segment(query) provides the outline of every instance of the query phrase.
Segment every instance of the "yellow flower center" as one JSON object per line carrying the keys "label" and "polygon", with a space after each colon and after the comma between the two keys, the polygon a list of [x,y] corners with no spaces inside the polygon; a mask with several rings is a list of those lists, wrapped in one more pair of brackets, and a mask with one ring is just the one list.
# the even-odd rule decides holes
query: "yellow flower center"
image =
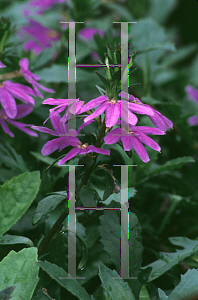
{"label": "yellow flower center", "polygon": [[47,33],[48,37],[51,38],[58,38],[59,37],[59,33],[54,30],[49,30]]}
{"label": "yellow flower center", "polygon": [[0,82],[0,87],[3,87],[3,82]]}
{"label": "yellow flower center", "polygon": [[82,143],[78,145],[78,148],[80,148],[84,149],[88,147],[88,143],[82,144]]}
{"label": "yellow flower center", "polygon": [[113,99],[109,99],[109,103],[115,104],[116,102],[117,104],[117,100],[112,98]]}
{"label": "yellow flower center", "polygon": [[124,129],[126,133],[130,134],[134,133],[129,129],[124,128],[126,127],[122,127],[123,131]]}

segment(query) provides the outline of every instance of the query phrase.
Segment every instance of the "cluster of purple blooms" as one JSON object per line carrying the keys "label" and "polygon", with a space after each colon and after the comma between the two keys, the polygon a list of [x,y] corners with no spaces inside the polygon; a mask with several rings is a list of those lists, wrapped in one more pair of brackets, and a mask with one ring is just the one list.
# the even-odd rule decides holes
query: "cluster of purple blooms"
{"label": "cluster of purple blooms", "polygon": [[[110,99],[105,95],[101,95],[85,104],[77,98],[75,105],[68,106],[70,101],[76,99],[59,99],[47,98],[42,104],[55,105],[55,108],[50,109],[50,117],[54,131],[45,127],[33,126],[33,129],[56,136],[57,138],[47,142],[41,150],[42,155],[46,156],[57,150],[61,151],[64,147],[72,146],[73,148],[68,152],[64,158],[59,161],[58,165],[60,165],[79,154],[86,154],[90,152],[101,153],[99,154],[110,155],[110,150],[98,148],[92,145],[84,144],[77,138],[77,135],[83,127],[89,125],[95,118],[105,112],[105,118],[106,132],[111,129],[109,133],[104,138],[104,144],[113,144],[121,140],[125,151],[129,151],[133,148],[143,162],[148,162],[150,159],[142,143],[159,152],[161,149],[159,145],[146,134],[164,135],[168,127],[173,129],[173,125],[171,121],[154,109],[148,105],[144,104],[138,99],[121,91],[120,95],[122,100]],[[83,123],[76,132],[73,128],[68,131],[68,121],[71,114],[75,114],[78,115],[86,112],[98,107],[93,113],[84,118],[84,125]],[[156,127],[136,126],[138,120],[136,115],[134,113],[140,114],[148,116]],[[67,108],[62,118],[59,114]],[[123,111],[122,115],[123,119],[121,121],[121,110]],[[117,125],[117,128],[113,129],[112,128]],[[129,101],[123,100],[125,99],[129,99]],[[76,111],[74,111],[74,107],[76,107]]]}
{"label": "cluster of purple blooms", "polygon": [[[38,87],[47,92],[54,93],[54,91],[43,86],[37,82],[40,78],[29,71],[28,66],[29,66],[29,62],[27,58],[22,58],[19,63],[20,67],[20,72],[24,77],[28,83],[32,85],[32,88],[22,84],[12,82],[8,80],[0,82],[0,104],[2,105],[2,109],[0,111],[0,123],[5,133],[9,134],[12,138],[14,135],[10,130],[6,123],[6,122],[12,124],[12,125],[30,135],[37,137],[37,134],[28,128],[32,126],[32,124],[26,124],[15,121],[30,114],[33,110],[33,107],[35,103],[33,96],[37,96],[43,98],[43,96],[38,89]],[[15,98],[22,101],[25,104],[16,104]],[[5,68],[6,66],[0,62],[0,68]]]}
{"label": "cluster of purple blooms", "polygon": [[[53,43],[59,41],[61,37],[61,33],[57,31],[42,25],[37,21],[32,18],[32,8],[36,8],[35,14],[41,15],[58,3],[62,3],[67,2],[64,0],[33,0],[29,2],[29,7],[24,10],[24,14],[27,18],[28,26],[23,26],[19,29],[18,34],[21,38],[25,39],[24,47],[25,51],[32,50],[36,56],[37,55],[47,48],[52,47]],[[84,39],[89,41],[93,39],[94,35],[99,34],[102,38],[104,35],[104,31],[97,28],[93,28],[87,27],[79,31],[78,37],[80,39]],[[92,58],[95,60],[99,59],[98,54],[95,52],[92,53]],[[62,29],[67,29],[67,24],[62,24]],[[54,53],[54,58],[56,57],[56,53]]]}

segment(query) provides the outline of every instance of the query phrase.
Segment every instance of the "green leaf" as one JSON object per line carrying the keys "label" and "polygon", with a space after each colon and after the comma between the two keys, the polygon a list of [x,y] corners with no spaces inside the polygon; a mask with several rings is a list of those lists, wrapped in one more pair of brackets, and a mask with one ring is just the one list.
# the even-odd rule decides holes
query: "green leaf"
{"label": "green leaf", "polygon": [[38,192],[40,184],[40,174],[38,170],[34,172],[30,173],[27,172],[13,178],[9,181],[5,182],[4,185],[0,186],[0,235],[2,235],[12,227],[21,217],[26,211],[29,207],[36,196]]}
{"label": "green leaf", "polygon": [[[141,267],[142,261],[143,248],[142,243],[142,234],[141,236],[142,230],[139,221],[135,213],[134,213],[130,211],[129,214],[129,276],[132,277],[138,277],[138,274]],[[129,280],[129,285],[131,288],[136,299],[138,299],[138,298],[142,284],[139,282],[138,278],[133,280]]]}
{"label": "green leaf", "polygon": [[187,257],[191,256],[193,254],[198,251],[198,240],[191,240],[185,237],[170,237],[169,240],[173,245],[181,247],[185,249],[179,250],[177,248],[176,252],[172,253],[168,253],[160,252],[161,259],[157,260],[150,264],[142,268],[142,270],[143,270],[149,267],[152,267],[152,270],[148,278],[148,282],[155,280],[157,278],[169,270],[174,266],[182,261]]}
{"label": "green leaf", "polygon": [[[90,187],[86,185],[85,185],[81,188],[80,192],[80,196],[79,194],[80,200],[81,200],[84,207],[97,207],[99,201],[101,200],[99,195],[98,195],[97,191]],[[89,211],[92,213],[95,211]]]}
{"label": "green leaf", "polygon": [[145,285],[143,285],[140,291],[139,300],[150,300],[150,298],[149,294]]}
{"label": "green leaf", "polygon": [[0,300],[7,300],[11,299],[10,296],[16,287],[16,285],[12,286],[11,286],[7,288],[6,288],[2,291],[0,293]]}
{"label": "green leaf", "polygon": [[105,177],[106,181],[105,188],[103,196],[103,201],[107,199],[110,196],[114,189],[115,185],[114,180],[110,172],[109,171],[104,169],[105,171]]}
{"label": "green leaf", "polygon": [[45,198],[39,202],[35,212],[32,219],[32,224],[34,225],[40,221],[41,219],[52,211],[67,197],[67,193],[65,192],[64,191],[64,195],[52,195]]}
{"label": "green leaf", "polygon": [[160,173],[166,171],[168,171],[180,168],[184,165],[188,163],[192,163],[196,161],[191,157],[189,156],[184,156],[186,157],[181,157],[174,159],[170,160],[163,165],[162,165],[147,173],[147,176],[149,176]]}
{"label": "green leaf", "polygon": [[[53,64],[51,67],[42,69],[37,71],[36,73],[40,78],[41,76],[41,80],[50,83],[56,83],[61,82],[68,83],[68,66],[66,65]],[[76,71],[76,82],[82,82],[89,81],[89,80],[93,82],[93,80],[94,78],[92,73],[88,71],[82,70],[82,68],[77,68]]]}
{"label": "green leaf", "polygon": [[22,250],[17,253],[14,251],[10,251],[8,255],[1,261],[0,266],[0,290],[4,289],[11,286],[16,285],[16,287],[12,294],[11,300],[20,300],[22,299],[27,300],[31,299],[35,288],[39,280],[38,275],[39,268],[35,263],[37,260],[37,248],[32,247],[27,249],[26,248]]}
{"label": "green leaf", "polygon": [[149,15],[155,20],[160,23],[164,23],[170,14],[176,6],[177,4],[177,0],[168,0],[160,2],[158,0],[154,0],[150,2],[150,6]]}
{"label": "green leaf", "polygon": [[9,144],[5,143],[7,144],[0,144],[0,159],[5,166],[11,169],[13,169],[19,172],[23,172],[27,171],[27,168],[24,161],[23,160],[22,156],[17,153],[14,148],[12,148]]}
{"label": "green leaf", "polygon": [[150,74],[151,79],[155,78],[154,77],[154,72],[156,69],[158,60],[167,50],[171,51],[175,50],[174,44],[169,42],[165,33],[164,29],[156,22],[150,18],[143,18],[145,19],[138,20],[138,24],[133,24],[129,27],[130,35],[129,35],[132,39],[133,48],[139,50],[136,57],[135,62],[143,68],[144,74],[148,76]]}
{"label": "green leaf", "polygon": [[39,266],[52,278],[59,284],[64,288],[68,290],[71,294],[75,295],[78,299],[83,300],[91,300],[91,298],[89,294],[86,291],[80,284],[76,279],[60,279],[60,277],[68,277],[68,273],[63,269],[54,264],[49,263],[51,262],[46,261],[44,262],[41,261],[37,262],[38,267]]}
{"label": "green leaf", "polygon": [[63,82],[68,83],[68,70],[67,65],[63,65],[53,64],[51,67],[47,68],[42,68],[42,69],[37,71],[36,73],[41,79],[42,80],[49,83],[56,82]]}
{"label": "green leaf", "polygon": [[127,9],[124,5],[115,3],[107,3],[104,5],[112,11],[116,11],[114,12],[116,13],[126,21],[133,19],[133,17],[131,11]]}
{"label": "green leaf", "polygon": [[34,72],[37,76],[37,71],[35,70],[43,66],[49,62],[50,62],[53,57],[54,52],[55,54],[56,49],[54,45],[53,45],[49,48],[45,49],[39,54],[31,61],[31,65],[35,66],[34,67],[33,74]]}
{"label": "green leaf", "polygon": [[188,270],[184,275],[181,275],[181,280],[179,284],[176,287],[170,294],[168,297],[168,300],[191,300],[189,299],[196,300],[198,297],[198,270],[196,269],[190,269],[192,270]]}
{"label": "green leaf", "polygon": [[164,291],[163,291],[159,288],[158,287],[159,299],[160,300],[168,300],[168,295],[167,297]]}
{"label": "green leaf", "polygon": [[114,264],[118,272],[120,269],[120,222],[117,214],[115,210],[110,210],[112,211],[104,211],[103,215],[99,217],[100,221],[100,225],[98,228],[101,238],[100,240],[104,246],[104,250],[110,255],[111,260]]}
{"label": "green leaf", "polygon": [[21,236],[9,235],[2,235],[4,236],[0,236],[0,245],[4,245],[17,244],[25,244],[31,247],[34,247],[34,244],[33,243],[29,238]]}
{"label": "green leaf", "polygon": [[[108,293],[112,299],[113,300],[118,300],[118,298],[124,300],[135,300],[135,298],[127,283],[121,278],[120,277],[116,271],[114,269],[113,271],[100,262],[99,264],[99,276],[102,282],[103,286],[103,287]],[[118,279],[112,278],[114,277],[118,277]]]}
{"label": "green leaf", "polygon": [[169,67],[180,62],[181,61],[187,58],[193,53],[197,50],[197,45],[195,44],[193,45],[188,45],[184,47],[180,47],[175,53],[171,53],[163,59],[163,66],[165,67]]}
{"label": "green leaf", "polygon": [[110,84],[108,80],[106,78],[96,71],[95,72],[98,76],[100,79],[104,84],[107,90],[108,89],[110,88]]}

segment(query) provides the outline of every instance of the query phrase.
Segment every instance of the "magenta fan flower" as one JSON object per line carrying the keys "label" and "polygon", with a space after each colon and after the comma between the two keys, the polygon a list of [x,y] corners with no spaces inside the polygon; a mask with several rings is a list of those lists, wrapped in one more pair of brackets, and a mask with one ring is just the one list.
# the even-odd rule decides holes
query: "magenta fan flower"
{"label": "magenta fan flower", "polygon": [[[187,86],[186,86],[185,90],[190,100],[191,100],[197,104],[198,104],[198,90],[197,90],[191,86],[189,85]],[[188,118],[188,123],[191,127],[192,126],[198,125],[198,119],[196,115],[194,116],[190,116],[192,117]]]}
{"label": "magenta fan flower", "polygon": [[58,41],[60,37],[60,34],[56,31],[49,28],[45,27],[36,21],[28,18],[29,24],[28,26],[21,27],[20,32],[18,33],[21,37],[25,38],[28,36],[30,39],[24,44],[24,48],[26,51],[33,50],[35,54],[36,55],[37,55],[45,49],[51,47],[54,41]]}
{"label": "magenta fan flower", "polygon": [[159,112],[148,105],[147,104],[143,104],[138,98],[136,98],[133,96],[124,92],[121,92],[119,95],[121,98],[128,99],[132,102],[137,104],[141,106],[146,108],[146,107],[151,109],[153,113],[153,114],[148,115],[153,124],[158,128],[166,133],[167,127],[172,128],[173,128],[173,123],[167,118],[160,113]]}
{"label": "magenta fan flower", "polygon": [[30,1],[30,6],[34,7],[38,7],[39,11],[36,13],[41,14],[52,7],[53,6],[58,3],[62,3],[66,1],[67,0],[34,0]]}
{"label": "magenta fan flower", "polygon": [[34,91],[31,88],[18,83],[13,83],[10,81],[5,81],[0,83],[0,101],[8,117],[14,119],[17,115],[17,108],[16,103],[14,97],[24,102],[24,103],[28,103],[32,105],[34,105],[34,100],[30,95],[36,96]]}
{"label": "magenta fan flower", "polygon": [[[73,129],[69,130],[69,133],[68,130],[68,124],[61,122],[61,116],[58,114],[54,114],[50,117],[52,125],[55,130],[55,131],[52,130],[44,127],[34,126],[32,128],[39,131],[53,135],[59,137],[57,138],[47,142],[43,147],[41,151],[41,152],[43,156],[47,156],[59,149],[59,152],[66,147],[71,146],[75,147],[73,149],[69,151],[65,157],[59,161],[58,165],[60,165],[72,158],[78,154],[81,155],[86,154],[90,152],[94,152],[99,153],[106,155],[110,155],[110,151],[108,150],[97,148],[92,145],[89,146],[87,143],[83,144],[82,143],[76,136],[80,131],[83,127],[93,122],[92,119],[89,123],[83,124],[80,126],[77,132]],[[67,135],[68,133],[72,135]]]}
{"label": "magenta fan flower", "polygon": [[[9,134],[12,137],[14,137],[14,135],[10,130],[6,123],[7,122],[14,126],[20,130],[23,131],[29,135],[37,137],[38,136],[37,133],[36,133],[26,127],[30,127],[33,125],[31,124],[26,124],[18,122],[8,117],[4,109],[1,109],[0,112],[0,124],[2,127],[5,133]],[[16,120],[28,115],[29,114],[32,112],[33,108],[33,106],[28,104],[19,104],[21,105],[17,105],[17,114],[15,118]]]}
{"label": "magenta fan flower", "polygon": [[105,121],[106,127],[111,127],[115,125],[121,115],[121,106],[123,111],[122,116],[124,121],[132,125],[136,124],[138,120],[136,116],[131,111],[136,112],[134,113],[142,114],[153,115],[153,112],[151,108],[138,105],[139,104],[130,103],[124,100],[120,100],[110,99],[105,95],[102,95],[92,100],[85,104],[81,110],[81,112],[84,112],[89,110],[99,105],[101,105],[95,110],[96,111],[84,119],[84,123],[90,120],[95,118],[105,112]]}
{"label": "magenta fan flower", "polygon": [[[126,125],[125,126],[114,129],[110,132],[104,137],[105,144],[113,144],[121,140],[125,151],[130,151],[132,147],[139,156],[142,161],[146,163],[150,160],[147,152],[142,144],[142,143],[159,152],[160,152],[161,149],[159,145],[153,140],[147,136],[147,134],[156,135],[164,135],[165,133],[159,129],[157,128],[152,128],[144,126],[135,126],[122,123],[122,124]],[[117,124],[121,124],[119,120]],[[127,125],[129,126],[129,130],[127,129]]]}
{"label": "magenta fan flower", "polygon": [[37,81],[40,80],[40,77],[36,75],[34,75],[31,71],[30,72],[28,68],[29,66],[29,62],[27,58],[22,58],[19,63],[19,64],[21,68],[20,70],[23,75],[27,81],[28,82],[31,84],[35,92],[35,94],[41,98],[43,98],[43,96],[38,89],[39,86],[42,90],[43,90],[47,92],[54,93],[55,91],[51,89],[45,87],[38,83]]}

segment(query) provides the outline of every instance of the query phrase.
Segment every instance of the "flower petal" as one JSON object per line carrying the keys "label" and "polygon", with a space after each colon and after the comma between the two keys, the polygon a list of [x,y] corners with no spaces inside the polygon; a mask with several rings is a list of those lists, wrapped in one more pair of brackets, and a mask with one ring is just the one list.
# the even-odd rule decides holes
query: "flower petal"
{"label": "flower petal", "polygon": [[105,112],[105,121],[106,127],[111,127],[115,125],[120,115],[120,103],[109,103]]}
{"label": "flower petal", "polygon": [[70,150],[65,157],[58,162],[58,164],[59,166],[64,163],[68,160],[69,160],[74,157],[80,152],[80,148],[74,148]]}
{"label": "flower petal", "polygon": [[188,118],[188,121],[187,121],[190,126],[194,126],[198,125],[198,119],[196,115],[194,116],[192,116]]}
{"label": "flower petal", "polygon": [[30,88],[21,84],[9,82],[10,81],[5,81],[4,84],[5,87],[10,93],[11,94],[18,99],[24,102],[28,102],[33,105],[35,104],[35,102],[33,98],[27,94],[27,93],[31,94],[35,96],[35,95],[34,91]]}
{"label": "flower petal", "polygon": [[19,104],[21,105],[17,105],[17,114],[15,118],[15,119],[19,119],[23,117],[28,115],[29,114],[33,111],[33,106],[28,104]]}
{"label": "flower petal", "polygon": [[9,119],[8,121],[7,119],[8,122],[20,130],[25,132],[27,134],[33,136],[38,137],[38,134],[31,130],[25,127],[27,127],[27,126],[31,127],[33,125],[29,124],[26,124],[19,122],[14,121]]}
{"label": "flower petal", "polygon": [[6,123],[5,120],[4,120],[0,118],[0,123],[5,133],[9,134],[11,137],[14,137],[14,134],[11,132]]}
{"label": "flower petal", "polygon": [[102,95],[98,97],[94,99],[93,99],[84,105],[83,106],[81,109],[81,113],[85,112],[91,109],[96,107],[105,101],[108,101],[108,97],[104,95]]}
{"label": "flower petal", "polygon": [[17,114],[17,108],[15,100],[9,92],[3,87],[1,87],[0,90],[0,101],[8,117],[13,118],[15,118]]}
{"label": "flower petal", "polygon": [[106,102],[104,103],[103,103],[96,109],[94,113],[93,113],[84,119],[84,122],[87,122],[102,114],[106,109],[108,105],[108,103]]}
{"label": "flower petal", "polygon": [[122,137],[121,135],[121,140],[123,144],[124,150],[126,151],[130,151],[131,149],[131,136],[129,135],[123,135]]}
{"label": "flower petal", "polygon": [[165,133],[165,132],[160,130],[160,129],[154,127],[140,126],[129,126],[129,127],[132,131],[137,132],[137,133],[142,132],[146,134],[157,135],[164,135]]}
{"label": "flower petal", "polygon": [[186,86],[185,90],[187,93],[189,97],[190,98],[192,99],[190,100],[194,100],[197,104],[198,100],[198,90],[197,90],[191,86],[189,85],[187,86]]}
{"label": "flower petal", "polygon": [[110,155],[110,150],[98,148],[92,145],[91,145],[87,147],[89,149],[93,151],[91,152],[94,152],[105,155]]}
{"label": "flower petal", "polygon": [[145,134],[141,132],[139,132],[137,137],[140,141],[142,143],[159,152],[161,151],[161,149],[159,145],[152,139]]}
{"label": "flower petal", "polygon": [[105,136],[104,139],[105,144],[113,144],[119,141],[121,136],[121,128],[117,128],[115,129],[114,129]]}
{"label": "flower petal", "polygon": [[129,124],[134,125],[136,124],[138,120],[136,116],[127,109],[127,107],[123,101],[121,104],[121,117],[125,122]]}
{"label": "flower petal", "polygon": [[136,137],[132,136],[131,139],[131,144],[135,151],[143,162],[148,163],[146,162],[150,161],[148,154],[145,149],[143,145],[141,143]]}
{"label": "flower petal", "polygon": [[45,133],[47,133],[54,136],[59,136],[59,134],[52,130],[48,128],[39,126],[32,126],[31,128],[38,131]]}
{"label": "flower petal", "polygon": [[142,104],[137,104],[128,102],[129,107],[130,111],[140,114],[141,114],[152,115],[150,116],[154,115],[153,109],[150,107],[146,105]]}
{"label": "flower petal", "polygon": [[59,138],[58,138],[48,141],[43,147],[41,151],[41,152],[43,156],[47,156],[54,152],[54,151],[58,150],[60,146],[60,142],[62,141],[62,137],[61,137]]}

